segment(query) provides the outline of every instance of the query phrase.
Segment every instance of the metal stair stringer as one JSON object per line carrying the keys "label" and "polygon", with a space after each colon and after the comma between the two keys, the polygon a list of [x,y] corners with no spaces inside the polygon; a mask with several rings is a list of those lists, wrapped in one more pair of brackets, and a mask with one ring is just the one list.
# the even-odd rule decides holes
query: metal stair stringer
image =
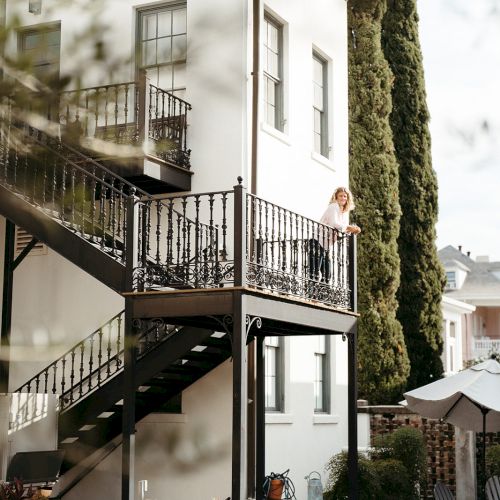
{"label": "metal stair stringer", "polygon": [[0,214],[7,218],[46,245],[101,282],[119,293],[125,291],[125,266],[89,242],[82,238],[76,233],[21,197],[9,190],[4,185],[0,184]]}
{"label": "metal stair stringer", "polygon": [[[183,328],[140,358],[136,361],[136,421],[155,411],[165,411],[165,405],[193,383],[229,358],[231,352],[229,339],[227,334],[222,338],[217,338],[212,330],[190,327]],[[91,394],[63,412],[59,416],[59,447],[65,450],[66,455],[63,473],[69,471],[88,456],[121,434],[123,385],[124,376],[122,370]],[[199,346],[205,346],[207,350],[202,352],[195,350]],[[182,377],[176,375],[179,370],[188,375]],[[197,352],[201,359],[197,361]],[[218,347],[212,347],[218,343]]]}

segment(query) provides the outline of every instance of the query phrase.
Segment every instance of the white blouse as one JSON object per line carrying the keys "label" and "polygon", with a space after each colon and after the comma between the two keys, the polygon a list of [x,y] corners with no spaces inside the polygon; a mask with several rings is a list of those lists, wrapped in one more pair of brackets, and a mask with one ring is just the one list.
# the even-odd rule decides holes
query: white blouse
{"label": "white blouse", "polygon": [[320,220],[320,223],[333,227],[341,232],[345,232],[349,223],[349,211],[342,211],[338,203],[330,203]]}
{"label": "white blouse", "polygon": [[[342,232],[346,232],[347,227],[349,224],[349,211],[342,211],[338,203],[334,203],[330,203],[320,220],[320,223],[334,228]],[[323,244],[326,243],[328,247],[331,247],[336,239],[333,231],[329,231],[325,242],[322,226],[319,229],[319,240],[321,245],[327,247]]]}

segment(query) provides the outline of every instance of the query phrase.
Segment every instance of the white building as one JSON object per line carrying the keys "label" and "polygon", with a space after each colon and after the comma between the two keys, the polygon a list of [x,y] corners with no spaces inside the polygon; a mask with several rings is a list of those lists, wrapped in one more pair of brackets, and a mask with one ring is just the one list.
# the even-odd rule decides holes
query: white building
{"label": "white building", "polygon": [[[3,0],[4,22],[10,34],[5,48],[8,57],[30,56],[37,79],[52,75],[80,77],[80,88],[75,77],[46,115],[57,125],[54,131],[22,114],[21,122],[12,119],[16,112],[4,105],[0,190],[0,247],[5,248],[10,220],[17,225],[18,254],[33,235],[40,242],[14,270],[10,336],[4,328],[2,350],[10,394],[39,373],[22,391],[43,394],[37,398],[16,395],[2,400],[0,436],[4,478],[8,460],[18,452],[65,448],[76,462],[57,484],[64,500],[87,498],[111,500],[121,498],[124,464],[129,467],[133,490],[142,479],[149,483],[144,498],[159,500],[245,498],[260,464],[251,451],[260,427],[250,418],[259,402],[246,405],[246,361],[237,359],[244,351],[244,319],[261,320],[265,338],[265,451],[265,474],[289,470],[299,498],[306,498],[306,475],[315,469],[323,475],[328,458],[347,446],[348,344],[339,333],[355,331],[356,318],[348,298],[350,286],[347,243],[336,243],[335,268],[326,284],[311,276],[308,241],[319,236],[317,223],[335,187],[348,180],[346,0],[296,1],[268,0],[254,17],[250,0],[196,0],[178,1],[106,0],[94,13],[87,2],[66,2]],[[150,329],[139,345],[146,354],[136,359],[137,371],[123,372],[120,350],[132,329]],[[132,214],[129,188],[103,170],[102,166],[150,193],[170,193],[168,198],[141,198]],[[260,23],[257,120],[253,122],[253,34]],[[112,50],[103,64],[92,59],[96,46],[82,35],[97,21],[101,27],[93,34]],[[133,453],[122,451],[122,409],[135,408],[135,434],[129,427],[124,443]],[[238,175],[253,194],[238,212]],[[29,151],[15,145],[16,134],[26,134]],[[26,86],[30,82],[10,69],[7,76]],[[174,356],[181,337],[192,342]],[[239,375],[243,378],[235,397],[232,380]],[[163,341],[161,357],[149,345]],[[127,279],[130,266],[135,268],[133,287]],[[27,122],[43,131],[38,135],[24,126]],[[124,258],[134,245],[134,264]],[[248,332],[259,336],[258,320]],[[125,388],[139,385],[134,397]],[[26,425],[28,412],[36,421]],[[2,252],[0,264],[10,264]],[[142,369],[150,378],[140,379]]]}
{"label": "white building", "polygon": [[[470,253],[465,254],[460,247],[447,246],[438,252],[446,272],[447,281],[443,303],[459,304],[459,310],[460,319],[449,319],[457,326],[457,337],[462,341],[463,360],[466,361],[485,356],[500,351],[500,262],[490,262],[488,256],[478,256],[475,260],[470,257]],[[442,309],[446,311],[446,306]]]}

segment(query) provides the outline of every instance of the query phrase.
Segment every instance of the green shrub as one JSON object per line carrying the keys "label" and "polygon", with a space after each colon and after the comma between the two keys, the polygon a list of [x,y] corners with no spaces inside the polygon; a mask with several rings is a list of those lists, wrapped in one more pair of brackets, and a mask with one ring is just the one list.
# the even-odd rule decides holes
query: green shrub
{"label": "green shrub", "polygon": [[391,433],[376,436],[373,440],[373,448],[369,455],[373,461],[380,460],[392,459],[400,461],[404,466],[407,471],[411,484],[415,486],[419,485],[421,491],[425,491],[427,476],[427,466],[426,447],[424,437],[421,431],[413,427],[402,427]]}
{"label": "green shrub", "polygon": [[403,427],[396,430],[392,435],[392,445],[394,452],[394,457],[402,462],[407,469],[413,481],[421,483],[426,480],[427,472],[427,457],[425,440],[421,431],[413,427]]}
{"label": "green shrub", "polygon": [[496,444],[489,447],[486,452],[486,465],[487,473],[488,477],[495,475],[500,476],[500,445]]}
{"label": "green shrub", "polygon": [[372,465],[374,470],[380,483],[381,492],[380,493],[380,500],[399,500],[403,499],[407,500],[414,499],[418,500],[415,489],[414,484],[411,479],[407,469],[400,460],[393,459],[373,460]]}
{"label": "green shrub", "polygon": [[[324,500],[344,500],[348,498],[349,485],[348,480],[348,460],[346,451],[332,457],[326,467],[329,477],[325,487]],[[381,491],[380,482],[372,462],[363,455],[358,454],[358,476],[359,500],[381,500]]]}

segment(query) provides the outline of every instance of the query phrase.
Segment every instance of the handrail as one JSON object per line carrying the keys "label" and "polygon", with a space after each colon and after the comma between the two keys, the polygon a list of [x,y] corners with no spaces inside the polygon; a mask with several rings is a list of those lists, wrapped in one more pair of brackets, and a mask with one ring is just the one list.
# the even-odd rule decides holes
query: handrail
{"label": "handrail", "polygon": [[161,93],[169,94],[170,95],[176,100],[186,105],[187,109],[191,110],[192,108],[191,104],[179,97],[166,90],[156,86],[150,83],[150,87],[160,92]]}
{"label": "handrail", "polygon": [[[26,392],[31,393],[33,386],[37,394],[40,390],[40,383],[43,382],[43,388],[42,393],[47,393],[58,394],[64,392],[65,380],[64,366],[68,358],[73,358],[73,362],[77,351],[84,352],[87,341],[93,343],[96,336],[101,337],[101,341],[105,330],[110,328],[114,322],[117,322],[118,332],[121,333],[120,327],[124,319],[124,310],[122,310],[101,326],[94,331],[84,339],[80,341],[72,347],[14,391],[14,393]],[[63,367],[61,385],[63,390],[57,392],[57,381],[56,379],[59,366]],[[52,370],[52,386],[49,392],[49,379]],[[120,346],[122,336],[118,334],[117,341],[117,345]],[[102,360],[102,352],[100,349],[98,353],[98,358]],[[69,379],[74,380],[74,371],[72,371]],[[106,362],[111,359],[110,350],[107,357]]]}
{"label": "handrail", "polygon": [[[112,178],[117,180],[118,182],[128,186],[136,192],[140,190],[136,186],[122,178],[101,164],[77,151],[77,150],[61,142],[54,145],[57,148],[61,146],[71,151],[72,154],[79,155],[84,158],[86,163],[91,163],[93,166],[102,171]],[[99,177],[81,166],[70,158],[60,153],[57,149],[53,149],[52,153],[63,161],[79,171],[84,172],[94,180],[102,184],[107,188],[113,190],[117,194],[124,194],[115,188],[113,183],[111,184],[106,181],[104,177]],[[45,143],[32,135],[28,135],[30,140],[42,147],[53,146],[49,143]],[[50,136],[43,131],[36,128],[38,134],[39,133],[44,135],[50,140]],[[21,128],[11,124],[11,126],[22,132]],[[151,196],[146,193],[144,191],[145,196]],[[33,129],[35,128],[30,126],[28,127]]]}
{"label": "handrail", "polygon": [[[69,408],[104,384],[108,380],[123,370],[123,356],[124,332],[122,327],[124,322],[124,311],[121,311],[108,321],[85,338],[77,343],[14,391],[11,396],[26,394],[51,394],[59,396],[59,410],[63,411]],[[142,359],[146,354],[166,340],[173,334],[179,332],[180,327],[173,325],[169,325],[159,321],[152,321],[137,337],[136,359]],[[26,421],[38,415],[24,415]],[[116,329],[116,336],[112,338],[113,329]],[[34,405],[33,411],[41,410]],[[17,426],[25,423],[17,421]],[[93,349],[97,342],[98,350]],[[28,413],[28,409],[24,408],[24,413]],[[69,373],[66,373],[70,365]]]}

